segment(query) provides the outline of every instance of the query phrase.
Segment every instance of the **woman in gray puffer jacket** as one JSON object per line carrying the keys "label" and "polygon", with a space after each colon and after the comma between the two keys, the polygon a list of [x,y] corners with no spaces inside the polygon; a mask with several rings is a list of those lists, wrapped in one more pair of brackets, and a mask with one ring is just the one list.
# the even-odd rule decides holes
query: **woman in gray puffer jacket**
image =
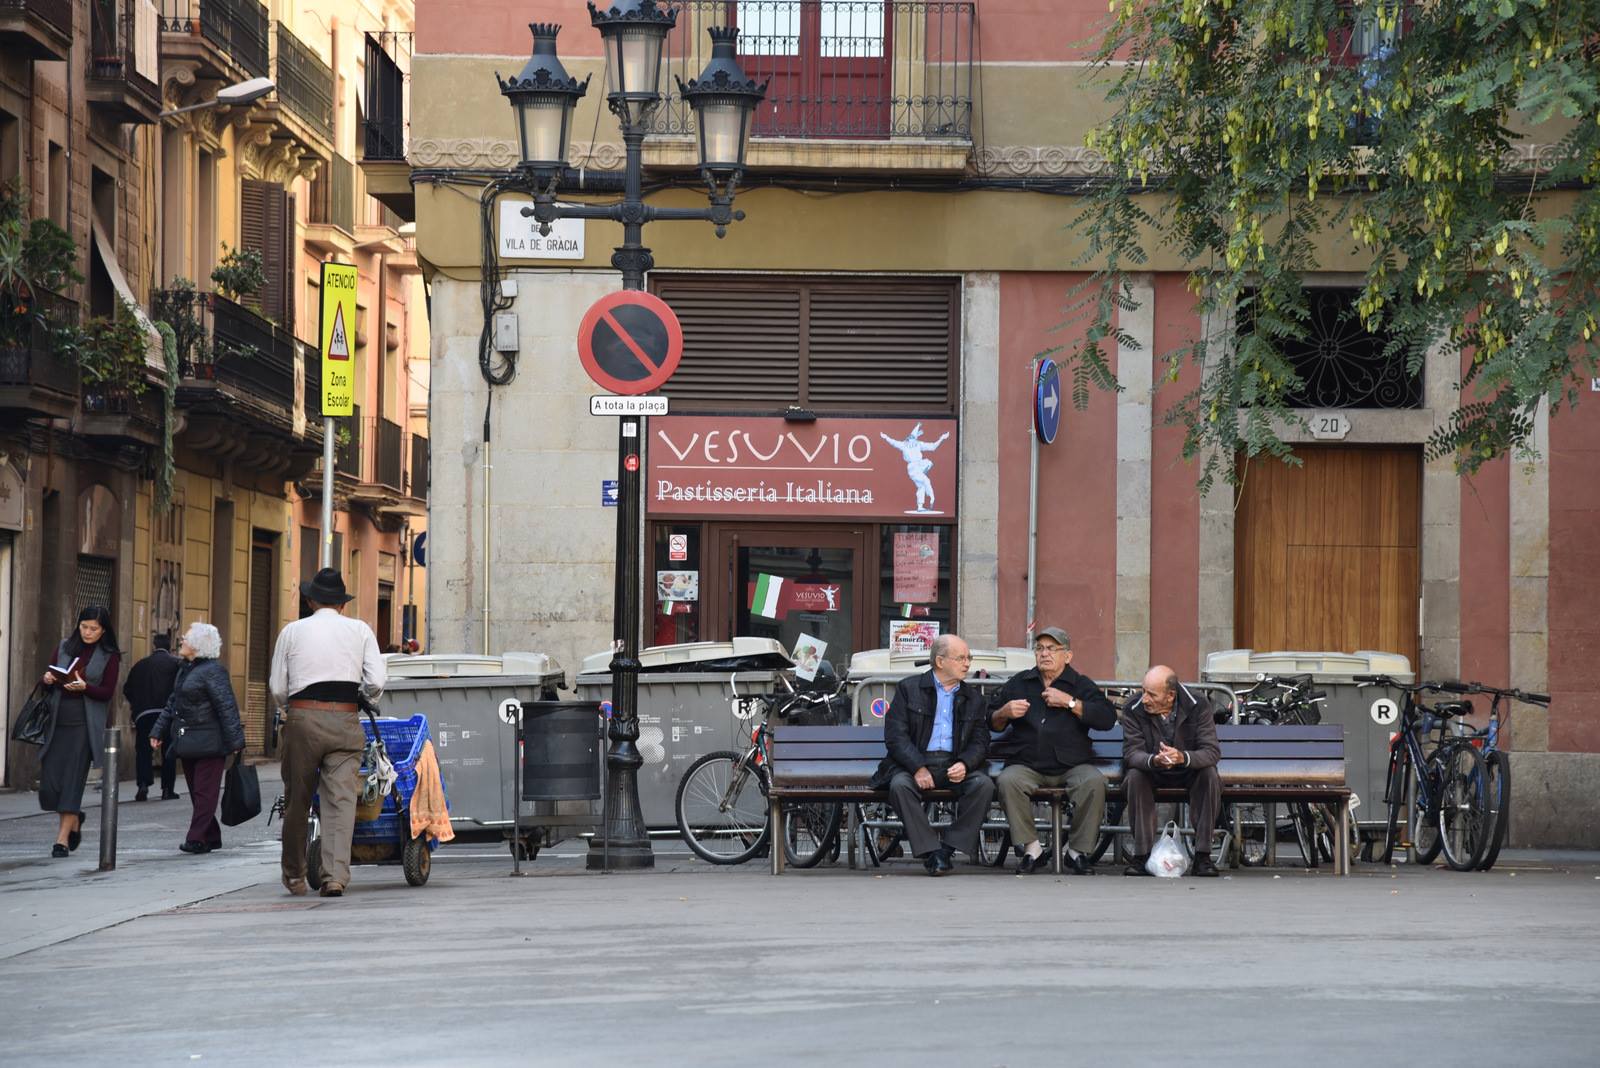
{"label": "woman in gray puffer jacket", "polygon": [[245,749],[245,736],[228,673],[220,661],[220,634],[214,626],[196,621],[185,633],[178,653],[187,662],[179,669],[172,696],[151,731],[151,747],[167,746],[169,756],[180,757],[193,808],[192,819],[181,851],[198,855],[221,847],[221,829],[216,817],[227,756]]}

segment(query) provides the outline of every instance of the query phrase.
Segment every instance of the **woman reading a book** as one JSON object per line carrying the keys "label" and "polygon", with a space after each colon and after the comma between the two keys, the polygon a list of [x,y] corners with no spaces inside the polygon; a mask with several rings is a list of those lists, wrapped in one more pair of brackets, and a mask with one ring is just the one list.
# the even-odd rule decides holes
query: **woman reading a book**
{"label": "woman reading a book", "polygon": [[115,694],[120,655],[110,615],[105,607],[96,605],[81,610],[75,632],[62,641],[42,680],[51,690],[54,712],[50,733],[42,748],[39,796],[40,808],[59,813],[58,837],[50,855],[61,859],[79,846],[83,821],[83,795],[90,764],[99,765],[110,703]]}

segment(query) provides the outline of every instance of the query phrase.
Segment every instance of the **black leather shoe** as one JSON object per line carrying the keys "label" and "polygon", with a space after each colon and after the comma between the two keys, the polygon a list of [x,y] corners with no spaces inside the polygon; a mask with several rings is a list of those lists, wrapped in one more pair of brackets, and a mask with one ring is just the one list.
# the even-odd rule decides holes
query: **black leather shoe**
{"label": "black leather shoe", "polygon": [[929,854],[924,861],[924,868],[930,876],[939,876],[954,870],[949,854],[941,849]]}
{"label": "black leather shoe", "polygon": [[1046,854],[1041,852],[1038,856],[1031,856],[1025,853],[1021,856],[1018,867],[1019,874],[1029,874],[1045,869]]}
{"label": "black leather shoe", "polygon": [[137,791],[133,800],[136,802],[144,802],[148,800],[148,788],[141,787]]}
{"label": "black leather shoe", "polygon": [[52,846],[51,853],[52,858],[65,858],[69,856],[69,851],[67,846],[57,843]]}
{"label": "black leather shoe", "polygon": [[1146,867],[1148,856],[1135,856],[1130,859],[1129,865],[1124,868],[1123,875],[1128,876],[1153,877]]}
{"label": "black leather shoe", "polygon": [[72,830],[68,836],[67,848],[69,851],[75,851],[81,843],[81,830]]}
{"label": "black leather shoe", "polygon": [[179,794],[174,790],[169,791],[162,791],[161,800],[172,800],[179,799]]}
{"label": "black leather shoe", "polygon": [[1195,857],[1189,874],[1194,877],[1219,877],[1219,871],[1211,857],[1207,854],[1201,854]]}
{"label": "black leather shoe", "polygon": [[1088,855],[1081,853],[1074,857],[1070,854],[1065,855],[1063,869],[1066,874],[1090,876],[1095,874],[1094,864]]}
{"label": "black leather shoe", "polygon": [[191,854],[203,854],[210,852],[210,847],[203,842],[193,841],[186,841],[179,846],[181,851]]}

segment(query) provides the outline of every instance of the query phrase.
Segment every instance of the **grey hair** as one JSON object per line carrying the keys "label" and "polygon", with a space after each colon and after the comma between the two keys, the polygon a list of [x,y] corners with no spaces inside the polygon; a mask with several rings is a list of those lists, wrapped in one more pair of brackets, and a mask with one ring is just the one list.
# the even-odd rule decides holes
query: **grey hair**
{"label": "grey hair", "polygon": [[941,634],[934,638],[930,651],[931,657],[936,659],[940,657],[948,656],[952,641],[955,636],[950,634]]}
{"label": "grey hair", "polygon": [[1168,692],[1176,694],[1179,688],[1180,679],[1176,672],[1170,672],[1165,679],[1165,684]]}
{"label": "grey hair", "polygon": [[196,651],[196,657],[202,659],[214,659],[219,657],[221,652],[221,642],[220,633],[214,625],[204,622],[196,621],[189,626],[182,639]]}

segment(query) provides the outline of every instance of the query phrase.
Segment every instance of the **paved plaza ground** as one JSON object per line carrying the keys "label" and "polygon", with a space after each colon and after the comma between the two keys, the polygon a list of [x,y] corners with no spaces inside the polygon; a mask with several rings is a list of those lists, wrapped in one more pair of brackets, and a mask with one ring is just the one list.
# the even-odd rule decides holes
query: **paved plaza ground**
{"label": "paved plaza ground", "polygon": [[826,867],[771,879],[760,865],[718,870],[663,842],[653,874],[588,874],[577,842],[548,851],[512,879],[508,852],[488,843],[441,848],[428,886],[409,889],[398,867],[359,867],[344,899],[289,898],[277,882],[275,831],[259,820],[227,835],[224,852],[194,858],[177,852],[188,801],[124,805],[118,871],[97,873],[94,829],[69,861],[47,858],[55,817],[37,812],[32,794],[0,795],[0,1004],[6,1005],[7,1065],[754,1065],[1399,1064],[1594,1064],[1600,991],[1600,855],[1510,853],[1487,875],[1358,865],[1349,879],[1288,868],[1206,880],[1126,880],[1108,866],[1091,879],[961,869],[938,881],[903,861],[873,873]]}

